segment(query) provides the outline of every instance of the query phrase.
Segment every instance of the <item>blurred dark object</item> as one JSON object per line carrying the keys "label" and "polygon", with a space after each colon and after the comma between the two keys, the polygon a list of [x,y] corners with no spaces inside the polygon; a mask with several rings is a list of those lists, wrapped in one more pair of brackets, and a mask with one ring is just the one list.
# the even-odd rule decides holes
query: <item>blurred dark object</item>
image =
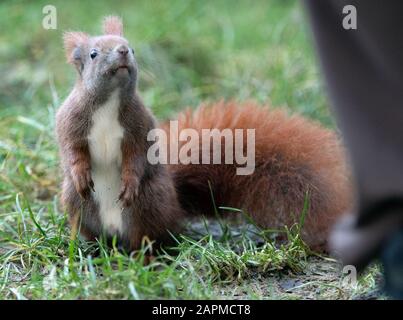
{"label": "blurred dark object", "polygon": [[[403,135],[403,42],[401,38],[403,31],[403,21],[401,17],[403,10],[403,1],[364,0],[360,1],[328,0],[324,1],[305,0],[309,12],[315,39],[326,81],[338,121],[351,157],[357,194],[356,214],[348,217],[336,228],[331,239],[331,245],[344,264],[353,264],[359,271],[382,252],[388,293],[397,298],[403,298],[403,235]],[[349,14],[348,10],[343,13],[343,8],[353,5],[356,10],[357,29],[344,29],[343,20]],[[394,233],[397,237],[387,241]]]}
{"label": "blurred dark object", "polygon": [[398,299],[403,299],[403,257],[403,230],[398,231],[400,232],[395,233],[387,243],[382,253],[382,262],[384,267],[385,279],[385,289],[393,298]]}

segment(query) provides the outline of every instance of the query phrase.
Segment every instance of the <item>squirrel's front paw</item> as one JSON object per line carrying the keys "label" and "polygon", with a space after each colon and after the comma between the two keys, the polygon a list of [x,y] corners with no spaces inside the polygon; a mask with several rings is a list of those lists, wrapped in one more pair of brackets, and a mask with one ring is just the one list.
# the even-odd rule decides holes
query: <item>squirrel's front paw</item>
{"label": "squirrel's front paw", "polygon": [[136,179],[133,179],[124,181],[123,182],[119,195],[118,200],[122,202],[123,206],[127,207],[131,206],[134,202],[134,201],[138,194],[138,188],[139,184],[137,180]]}
{"label": "squirrel's front paw", "polygon": [[94,188],[94,184],[92,179],[91,176],[91,171],[89,167],[85,165],[81,164],[77,164],[72,167],[71,172],[73,182],[77,192],[84,199],[88,199],[90,195],[91,191],[95,192]]}

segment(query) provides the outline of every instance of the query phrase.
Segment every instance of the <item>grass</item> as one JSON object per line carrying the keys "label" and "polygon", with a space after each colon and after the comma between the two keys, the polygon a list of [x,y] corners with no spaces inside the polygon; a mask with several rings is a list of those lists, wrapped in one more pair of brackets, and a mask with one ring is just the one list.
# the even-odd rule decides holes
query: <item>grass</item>
{"label": "grass", "polygon": [[145,254],[148,244],[135,255],[129,255],[100,243],[86,243],[79,239],[71,240],[65,213],[60,210],[59,186],[60,180],[59,162],[54,135],[54,115],[63,98],[68,94],[74,80],[75,73],[65,62],[61,39],[63,30],[81,29],[96,35],[100,31],[101,16],[114,13],[124,18],[126,36],[134,45],[140,68],[139,93],[159,118],[171,117],[179,110],[187,106],[193,107],[206,100],[229,99],[243,100],[252,99],[301,113],[328,126],[334,126],[323,91],[302,9],[297,1],[238,1],[235,6],[232,1],[136,1],[124,1],[111,5],[109,1],[98,1],[95,8],[89,1],[53,1],[58,13],[58,30],[44,30],[41,26],[42,8],[48,1],[21,1],[2,1],[0,5],[0,71],[2,78],[0,85],[0,299],[193,299],[197,298],[306,299],[344,299],[380,297],[376,289],[380,279],[380,269],[376,264],[360,277],[356,287],[346,284],[338,261],[310,252],[298,236],[298,225],[284,231],[288,239],[280,244],[272,241],[273,232],[257,229],[251,225],[213,220],[203,220],[190,223],[185,234],[176,236],[177,244],[171,251],[160,254],[147,264]]}

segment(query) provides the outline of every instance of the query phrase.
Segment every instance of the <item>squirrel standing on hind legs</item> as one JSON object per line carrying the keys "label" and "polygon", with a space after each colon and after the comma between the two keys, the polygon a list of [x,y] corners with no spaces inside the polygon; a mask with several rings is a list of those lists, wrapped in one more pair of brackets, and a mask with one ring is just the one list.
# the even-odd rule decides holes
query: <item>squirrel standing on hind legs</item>
{"label": "squirrel standing on hind legs", "polygon": [[104,22],[104,36],[92,37],[80,32],[69,32],[64,35],[64,41],[68,62],[76,66],[78,76],[74,88],[57,113],[56,127],[64,173],[62,200],[69,214],[71,222],[80,221],[79,231],[88,239],[93,239],[104,233],[109,237],[116,236],[123,247],[132,250],[140,247],[143,236],[162,241],[168,238],[167,228],[175,233],[183,214],[177,199],[175,188],[166,167],[159,165],[150,165],[146,157],[150,144],[147,140],[147,133],[157,125],[153,115],[145,107],[136,93],[137,67],[133,50],[122,36],[122,23],[117,17],[107,17]]}
{"label": "squirrel standing on hind legs", "polygon": [[[147,139],[148,133],[157,126],[154,117],[141,101],[136,92],[137,66],[133,50],[123,35],[122,21],[116,17],[105,17],[103,25],[104,35],[93,37],[81,32],[66,32],[63,38],[68,62],[76,67],[78,74],[75,86],[57,113],[56,128],[64,176],[62,192],[62,201],[68,213],[72,224],[78,223],[81,234],[88,239],[94,239],[104,234],[109,238],[116,236],[120,244],[129,251],[139,249],[144,236],[161,244],[170,239],[169,233],[178,232],[185,217],[197,214],[208,214],[214,212],[211,199],[213,193],[216,206],[236,207],[245,210],[260,227],[267,228],[289,226],[298,221],[308,191],[310,205],[302,232],[302,237],[313,249],[324,249],[328,232],[335,220],[351,206],[350,186],[343,149],[335,133],[299,116],[288,117],[283,111],[273,110],[250,103],[218,103],[208,106],[201,106],[195,111],[186,111],[178,116],[179,129],[191,128],[200,133],[203,128],[232,129],[255,129],[256,167],[252,175],[236,175],[236,166],[227,164],[171,164],[150,164],[147,158],[147,151],[152,144]],[[160,126],[169,134],[166,122]],[[202,148],[197,144],[197,150],[202,153]]]}

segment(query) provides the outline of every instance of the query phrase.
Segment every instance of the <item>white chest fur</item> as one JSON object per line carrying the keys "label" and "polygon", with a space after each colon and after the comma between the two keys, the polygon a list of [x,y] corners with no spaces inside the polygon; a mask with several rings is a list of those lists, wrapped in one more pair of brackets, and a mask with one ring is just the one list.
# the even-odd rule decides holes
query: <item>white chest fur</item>
{"label": "white chest fur", "polygon": [[117,200],[121,184],[121,163],[122,159],[121,148],[121,142],[124,131],[118,120],[119,108],[119,97],[118,92],[114,92],[104,104],[98,107],[92,118],[92,125],[88,137],[91,160],[91,171],[95,192],[94,196],[99,206],[99,211],[100,217],[104,230],[110,234],[122,233],[122,214],[120,206]]}

